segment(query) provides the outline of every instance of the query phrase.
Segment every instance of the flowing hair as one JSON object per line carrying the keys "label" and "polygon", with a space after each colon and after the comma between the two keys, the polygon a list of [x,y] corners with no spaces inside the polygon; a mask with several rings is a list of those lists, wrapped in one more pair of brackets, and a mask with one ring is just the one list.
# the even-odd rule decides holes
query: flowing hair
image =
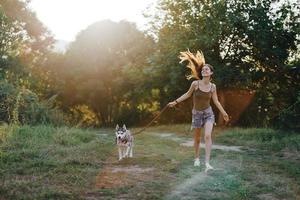
{"label": "flowing hair", "polygon": [[205,59],[203,54],[202,51],[197,51],[196,55],[195,55],[188,50],[189,51],[180,52],[179,59],[181,60],[180,63],[185,62],[183,61],[188,61],[188,64],[185,66],[192,70],[190,75],[186,75],[188,80],[193,78],[197,79],[201,79],[203,78],[201,72],[202,69],[205,64]]}

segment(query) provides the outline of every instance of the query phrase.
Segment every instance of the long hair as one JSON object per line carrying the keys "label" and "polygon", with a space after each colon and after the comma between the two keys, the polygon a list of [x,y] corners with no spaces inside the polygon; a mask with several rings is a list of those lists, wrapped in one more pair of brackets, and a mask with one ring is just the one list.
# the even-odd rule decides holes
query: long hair
{"label": "long hair", "polygon": [[188,61],[188,64],[185,66],[188,67],[190,70],[191,68],[191,74],[187,76],[187,79],[191,79],[193,78],[197,79],[201,79],[203,78],[201,72],[202,69],[205,64],[205,59],[203,54],[202,51],[197,51],[196,55],[195,55],[188,50],[189,51],[180,52],[179,59],[181,60],[180,63],[185,62],[183,61]]}

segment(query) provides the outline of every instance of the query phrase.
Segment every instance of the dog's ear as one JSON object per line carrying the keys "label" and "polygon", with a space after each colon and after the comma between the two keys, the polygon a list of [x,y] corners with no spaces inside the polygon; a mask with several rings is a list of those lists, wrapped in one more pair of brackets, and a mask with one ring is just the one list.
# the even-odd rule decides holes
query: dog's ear
{"label": "dog's ear", "polygon": [[119,125],[117,123],[116,128],[117,131],[119,129]]}
{"label": "dog's ear", "polygon": [[126,127],[124,123],[123,125],[123,129],[127,130],[126,129]]}

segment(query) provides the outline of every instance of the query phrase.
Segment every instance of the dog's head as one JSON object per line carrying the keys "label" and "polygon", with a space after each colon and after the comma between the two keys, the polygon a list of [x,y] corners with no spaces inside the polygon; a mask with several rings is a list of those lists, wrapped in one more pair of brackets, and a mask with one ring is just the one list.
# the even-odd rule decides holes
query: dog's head
{"label": "dog's head", "polygon": [[115,135],[116,133],[116,139],[119,140],[123,140],[126,136],[126,134],[127,130],[125,125],[124,123],[123,127],[119,127],[118,123],[116,126],[116,130]]}

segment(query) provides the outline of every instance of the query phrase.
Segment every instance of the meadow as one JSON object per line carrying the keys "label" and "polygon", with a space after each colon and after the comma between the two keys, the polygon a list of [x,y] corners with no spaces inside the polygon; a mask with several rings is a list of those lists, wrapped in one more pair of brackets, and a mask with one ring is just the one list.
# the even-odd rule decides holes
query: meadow
{"label": "meadow", "polygon": [[[114,143],[114,129],[83,129],[64,127],[55,127],[43,125],[37,126],[1,126],[0,189],[0,199],[160,199],[300,199],[300,135],[293,132],[287,132],[270,129],[246,128],[225,128],[216,127],[213,134],[213,146],[211,162],[215,169],[205,174],[203,164],[199,168],[193,167],[193,154],[192,139],[193,133],[188,131],[188,124],[153,126],[135,137],[134,157],[125,159],[121,161],[117,161],[117,149]],[[201,165],[204,161],[204,149],[201,147]]]}

